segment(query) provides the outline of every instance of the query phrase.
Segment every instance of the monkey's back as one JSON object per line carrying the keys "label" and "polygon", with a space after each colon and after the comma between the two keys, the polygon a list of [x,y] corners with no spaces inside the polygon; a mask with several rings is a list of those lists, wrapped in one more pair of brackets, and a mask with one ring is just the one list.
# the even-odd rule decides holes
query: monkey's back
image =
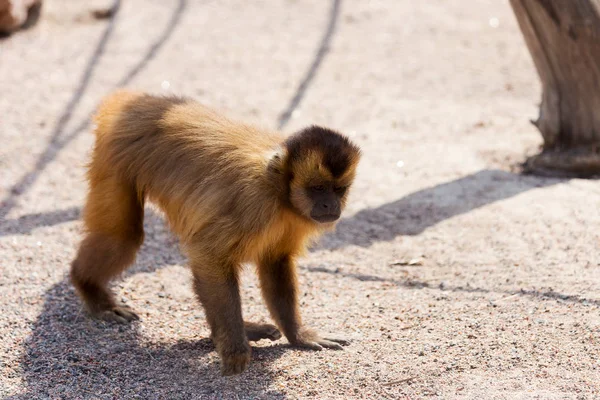
{"label": "monkey's back", "polygon": [[208,240],[227,240],[227,232],[237,232],[230,237],[239,237],[239,231],[251,236],[267,227],[280,210],[273,183],[266,179],[266,170],[270,154],[277,149],[282,140],[278,135],[235,122],[191,100],[172,97],[161,97],[118,92],[105,100],[97,115],[97,139],[91,168],[102,169],[108,174],[116,174],[133,187],[141,198],[149,198],[163,209],[174,231],[186,242],[192,241],[197,234]]}

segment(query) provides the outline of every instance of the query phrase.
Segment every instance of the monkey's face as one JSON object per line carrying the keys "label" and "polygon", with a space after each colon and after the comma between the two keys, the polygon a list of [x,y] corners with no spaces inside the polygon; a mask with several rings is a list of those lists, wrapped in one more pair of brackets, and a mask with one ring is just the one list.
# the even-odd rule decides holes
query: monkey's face
{"label": "monkey's face", "polygon": [[328,182],[327,183],[306,187],[307,196],[312,200],[312,206],[310,216],[312,219],[320,223],[324,223],[336,221],[340,217],[342,209],[344,205],[344,198],[342,197],[347,190],[347,187],[342,186],[338,186],[334,183]]}
{"label": "monkey's face", "polygon": [[290,198],[292,205],[305,216],[319,223],[330,223],[338,220],[345,206],[347,194],[350,182],[338,182],[335,180],[325,178],[321,176],[304,182],[294,180],[291,185]]}
{"label": "monkey's face", "polygon": [[285,167],[289,188],[289,200],[295,210],[305,217],[317,222],[325,224],[338,220],[344,208],[348,191],[354,179],[358,162],[360,158],[360,149],[344,136],[329,129],[313,126],[294,134],[285,143],[286,152]]}

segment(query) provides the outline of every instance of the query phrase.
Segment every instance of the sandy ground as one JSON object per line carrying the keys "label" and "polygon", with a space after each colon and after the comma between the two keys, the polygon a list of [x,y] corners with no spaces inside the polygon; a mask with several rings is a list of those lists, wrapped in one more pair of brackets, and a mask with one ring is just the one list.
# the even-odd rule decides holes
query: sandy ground
{"label": "sandy ground", "polygon": [[[536,117],[541,88],[507,1],[313,0],[258,1],[126,0],[114,19],[94,20],[88,13],[99,1],[48,0],[37,26],[0,42],[0,396],[11,399],[76,398],[210,399],[293,398],[595,399],[600,397],[600,188],[597,181],[545,179],[518,175],[511,167],[536,149],[542,140],[528,120]],[[84,168],[93,139],[89,116],[102,95],[119,86],[189,95],[242,119],[289,132],[315,122],[344,131],[363,147],[364,157],[348,210],[335,233],[324,238],[300,264],[303,313],[308,324],[323,332],[339,332],[353,341],[344,351],[307,352],[290,349],[285,342],[255,344],[250,369],[239,377],[221,378],[203,314],[192,294],[186,263],[158,213],[150,211],[146,220],[146,241],[136,263],[114,287],[120,297],[141,313],[142,321],[125,327],[92,321],[85,315],[65,276],[81,235],[80,212],[85,194]],[[269,321],[250,267],[242,285],[246,319]]]}

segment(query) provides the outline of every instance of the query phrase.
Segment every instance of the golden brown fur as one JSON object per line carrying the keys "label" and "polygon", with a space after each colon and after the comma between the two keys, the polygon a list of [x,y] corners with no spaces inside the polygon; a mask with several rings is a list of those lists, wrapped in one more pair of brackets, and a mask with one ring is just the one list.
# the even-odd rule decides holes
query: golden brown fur
{"label": "golden brown fur", "polygon": [[303,328],[297,305],[297,287],[294,260],[304,250],[307,241],[333,225],[345,203],[347,188],[352,182],[359,157],[359,150],[338,133],[320,128],[310,128],[286,140],[279,135],[232,121],[193,101],[172,97],[159,97],[122,91],[109,96],[100,107],[96,116],[96,142],[88,174],[90,186],[84,217],[87,234],[72,265],[72,280],[90,312],[97,317],[122,322],[138,318],[133,311],[116,303],[107,287],[108,281],[131,264],[143,239],[143,209],[145,200],[151,200],[163,210],[172,229],[179,237],[190,262],[197,296],[205,308],[213,339],[222,360],[222,372],[227,375],[243,372],[251,358],[248,340],[278,339],[281,335],[273,325],[242,322],[238,278],[241,264],[251,262],[257,265],[263,293],[271,314],[292,345],[317,349],[324,347],[340,348],[336,341],[326,340]]}

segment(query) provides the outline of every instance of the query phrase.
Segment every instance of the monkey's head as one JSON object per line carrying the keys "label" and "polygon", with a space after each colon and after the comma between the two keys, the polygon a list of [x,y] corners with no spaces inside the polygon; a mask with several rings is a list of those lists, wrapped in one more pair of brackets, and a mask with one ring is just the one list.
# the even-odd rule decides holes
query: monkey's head
{"label": "monkey's head", "polygon": [[278,170],[282,175],[286,186],[285,195],[293,210],[303,216],[319,223],[331,223],[337,220],[345,206],[349,188],[353,182],[360,157],[360,149],[346,137],[330,129],[313,126],[296,133],[287,139],[284,144],[283,154],[274,157],[278,160]]}

